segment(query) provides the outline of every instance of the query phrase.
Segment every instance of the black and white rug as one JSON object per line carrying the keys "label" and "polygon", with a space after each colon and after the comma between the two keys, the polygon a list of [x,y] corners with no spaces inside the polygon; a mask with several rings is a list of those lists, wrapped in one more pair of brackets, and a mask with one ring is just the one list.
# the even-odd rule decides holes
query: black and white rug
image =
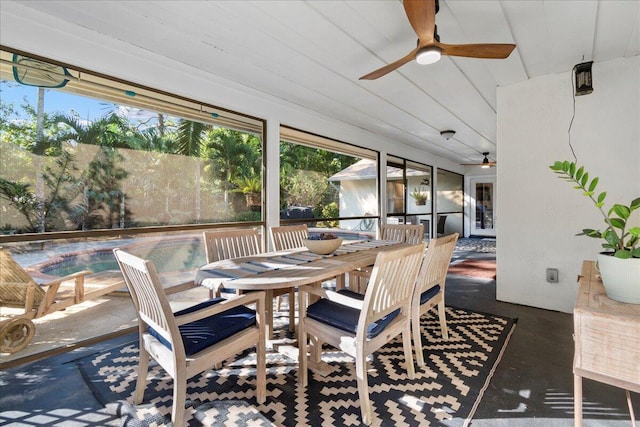
{"label": "black and white rug", "polygon": [[[447,307],[447,316],[450,338],[446,341],[441,338],[437,317],[430,313],[422,317],[422,330],[426,369],[416,369],[416,378],[410,381],[406,376],[401,340],[397,338],[372,356],[369,367],[369,389],[375,415],[380,426],[428,426],[432,425],[463,426],[471,419],[507,344],[515,324],[515,320],[494,315]],[[353,358],[327,347],[322,358],[333,367],[332,373],[327,378],[310,373],[308,386],[305,390],[297,386],[297,361],[275,351],[267,355],[267,401],[261,405],[255,401],[255,353],[247,352],[224,364],[223,369],[210,371],[189,380],[187,394],[187,410],[190,426],[359,426],[361,421]],[[172,400],[172,380],[157,364],[151,363],[144,403],[137,406],[129,405],[135,386],[138,356],[137,342],[131,342],[77,361],[84,378],[100,402],[122,418],[125,426],[154,426],[169,425]]]}

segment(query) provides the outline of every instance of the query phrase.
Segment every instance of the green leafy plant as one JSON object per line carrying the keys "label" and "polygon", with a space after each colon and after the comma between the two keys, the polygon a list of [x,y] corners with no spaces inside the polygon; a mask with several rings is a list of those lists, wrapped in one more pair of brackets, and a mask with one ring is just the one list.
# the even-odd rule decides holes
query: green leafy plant
{"label": "green leafy plant", "polygon": [[410,196],[414,198],[417,205],[425,205],[427,200],[427,193],[418,188],[414,188],[413,192],[412,192]]}
{"label": "green leafy plant", "polygon": [[604,207],[604,202],[607,192],[596,193],[599,177],[590,178],[583,166],[578,167],[577,163],[566,161],[557,161],[549,167],[563,179],[573,183],[575,188],[582,191],[584,195],[590,198],[604,218],[606,228],[602,231],[595,229],[585,229],[577,235],[581,235],[606,240],[601,246],[611,252],[615,257],[623,259],[632,258],[640,258],[640,247],[638,247],[640,232],[640,227],[632,227],[627,230],[627,221],[633,211],[640,208],[640,198],[633,199],[629,205],[614,204],[606,213]]}
{"label": "green leafy plant", "polygon": [[259,176],[249,177],[243,176],[233,181],[237,188],[233,192],[240,192],[244,194],[261,193],[262,189],[262,181]]}

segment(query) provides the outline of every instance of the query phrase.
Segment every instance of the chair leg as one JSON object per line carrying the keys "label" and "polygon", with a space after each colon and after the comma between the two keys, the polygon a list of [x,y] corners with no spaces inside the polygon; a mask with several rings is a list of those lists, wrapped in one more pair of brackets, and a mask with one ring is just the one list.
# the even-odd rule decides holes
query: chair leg
{"label": "chair leg", "polygon": [[323,344],[321,340],[320,340],[316,337],[311,337],[310,340],[310,355],[311,359],[314,363],[318,364],[321,362],[322,354],[322,346]]}
{"label": "chair leg", "polygon": [[289,292],[288,296],[289,308],[289,331],[291,332],[295,332],[295,290],[293,287]]}
{"label": "chair leg", "polygon": [[260,334],[259,339],[256,350],[257,350],[256,381],[256,399],[259,404],[263,404],[266,400],[266,343],[265,339],[266,337],[262,334]]}
{"label": "chair leg", "polygon": [[281,311],[282,296],[281,295],[277,297],[276,298],[276,311]]}
{"label": "chair leg", "polygon": [[440,324],[442,335],[442,337],[446,340],[448,340],[448,331],[446,323],[445,305],[444,300],[443,300],[438,303],[438,311]]}
{"label": "chair leg", "polygon": [[419,308],[416,310],[411,310],[413,311],[411,320],[412,324],[413,344],[415,349],[417,366],[424,367],[425,365],[422,344],[421,337],[420,314],[420,310]]}
{"label": "chair leg", "polygon": [[307,355],[308,351],[307,346],[307,337],[304,325],[304,321],[301,319],[298,325],[298,346],[299,350],[298,363],[299,368],[298,371],[298,384],[303,387],[307,386],[308,379],[307,376],[308,362]]}
{"label": "chair leg", "polygon": [[186,425],[185,420],[186,388],[187,384],[187,378],[182,374],[178,373],[174,379],[172,414],[172,427],[183,427]]}
{"label": "chair leg", "polygon": [[356,363],[356,375],[357,385],[361,410],[362,421],[367,426],[372,424],[373,420],[372,406],[369,397],[368,386],[366,354],[358,354],[355,359]]}
{"label": "chair leg", "polygon": [[411,338],[411,324],[409,319],[402,334],[404,350],[405,360],[406,365],[407,369],[408,378],[413,380],[415,377],[415,370],[413,362],[413,354]]}
{"label": "chair leg", "polygon": [[134,393],[133,404],[141,404],[144,398],[144,394],[146,387],[149,361],[150,355],[142,345],[139,350],[139,357],[138,370],[136,384],[136,388]]}

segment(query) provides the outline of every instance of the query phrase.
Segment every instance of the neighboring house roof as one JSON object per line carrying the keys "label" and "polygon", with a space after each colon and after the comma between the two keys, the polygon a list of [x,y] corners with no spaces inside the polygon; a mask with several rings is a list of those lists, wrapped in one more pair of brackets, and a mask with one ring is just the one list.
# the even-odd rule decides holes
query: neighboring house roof
{"label": "neighboring house roof", "polygon": [[[377,174],[376,161],[371,159],[361,159],[361,160],[353,164],[328,178],[329,181],[343,181],[362,180],[377,179]],[[396,179],[402,179],[402,170],[389,166],[387,168],[387,178]],[[430,175],[427,171],[409,170],[407,172],[407,176],[428,176]]]}

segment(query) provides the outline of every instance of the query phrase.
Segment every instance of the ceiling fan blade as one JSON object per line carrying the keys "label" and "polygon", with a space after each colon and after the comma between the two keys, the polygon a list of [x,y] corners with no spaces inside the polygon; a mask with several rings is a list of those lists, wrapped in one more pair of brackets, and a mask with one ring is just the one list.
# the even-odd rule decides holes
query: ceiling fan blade
{"label": "ceiling fan blade", "polygon": [[418,37],[421,45],[432,42],[434,38],[435,24],[435,17],[436,11],[435,0],[404,0],[403,5],[408,19],[411,25]]}
{"label": "ceiling fan blade", "polygon": [[477,163],[467,163],[461,164],[459,165],[474,166],[493,166],[497,165],[497,162],[489,161],[491,162],[483,163],[485,162]]}
{"label": "ceiling fan blade", "polygon": [[511,44],[474,44],[452,45],[436,42],[434,43],[442,49],[442,55],[476,58],[499,59],[503,59],[508,57],[517,45]]}
{"label": "ceiling fan blade", "polygon": [[416,48],[404,57],[396,61],[370,73],[360,77],[360,80],[374,80],[383,76],[405,64],[411,61],[415,58],[418,48]]}

